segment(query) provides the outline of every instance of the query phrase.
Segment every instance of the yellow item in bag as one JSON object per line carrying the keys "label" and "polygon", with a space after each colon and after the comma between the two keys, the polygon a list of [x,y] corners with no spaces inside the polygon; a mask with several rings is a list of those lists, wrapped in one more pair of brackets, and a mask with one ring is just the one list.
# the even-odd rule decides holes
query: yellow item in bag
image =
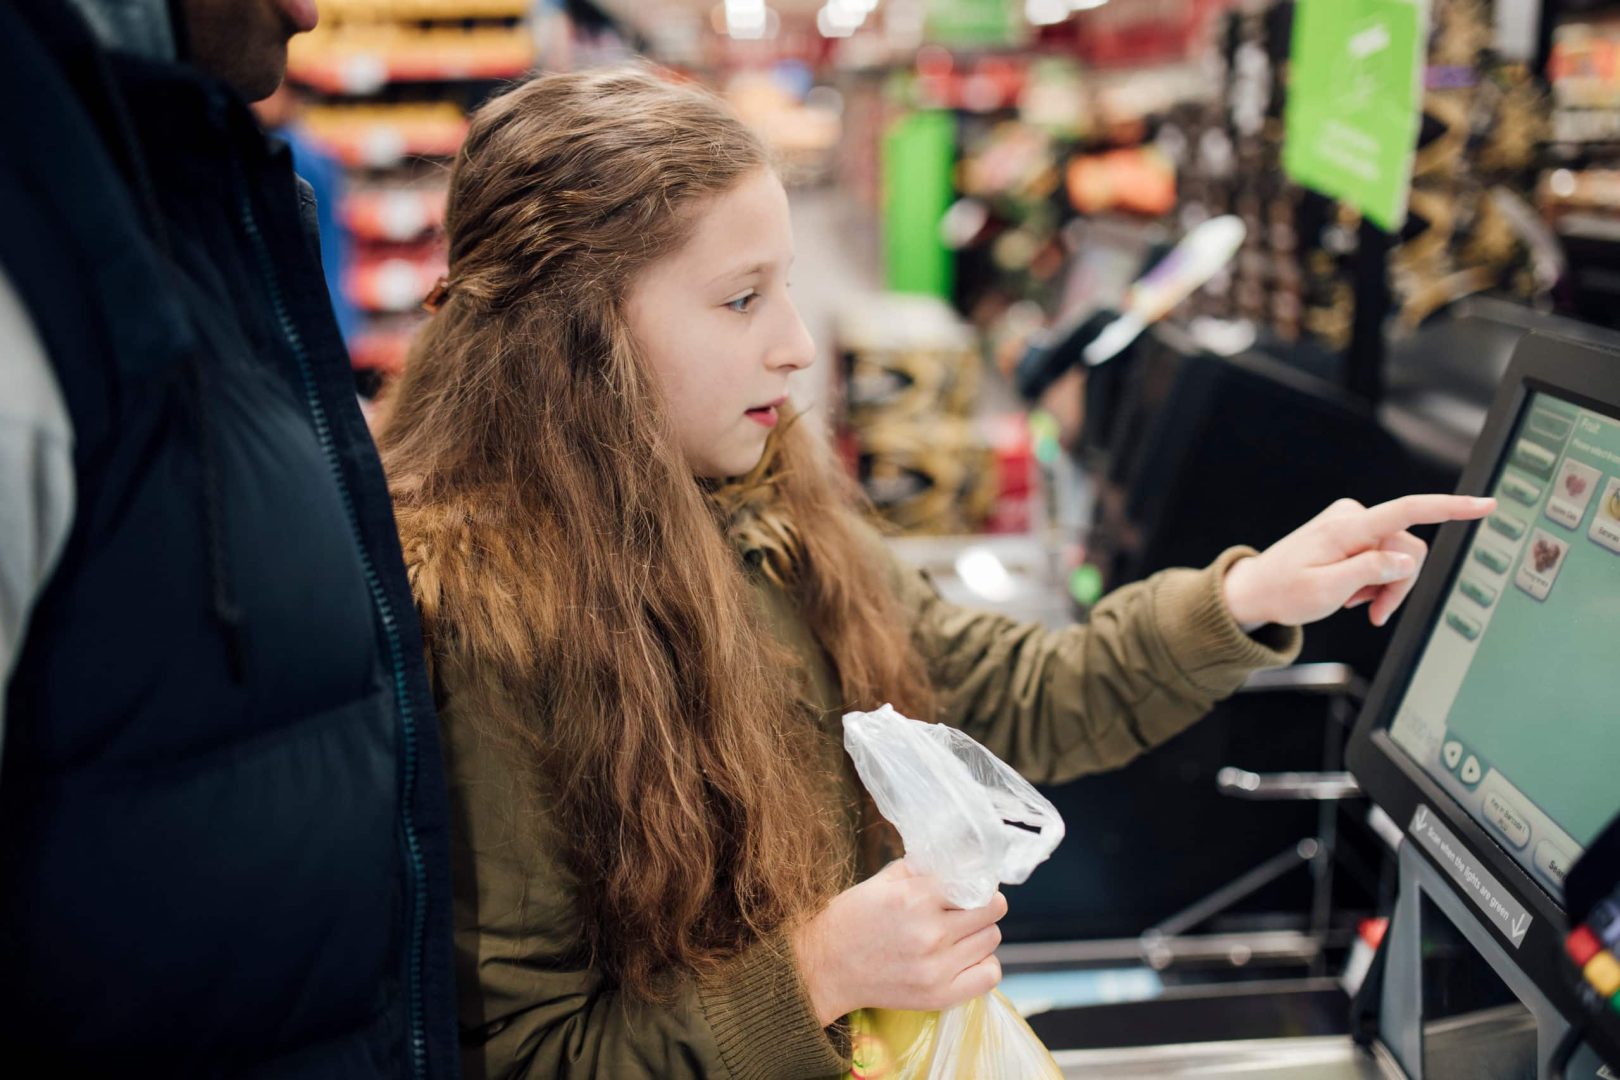
{"label": "yellow item in bag", "polygon": [[941,1012],[863,1009],[850,1016],[853,1062],[847,1080],[1061,1080],[1061,1071],[1050,1054],[1003,993],[995,991]]}
{"label": "yellow item in bag", "polygon": [[[887,704],[876,711],[845,714],[845,746],[880,812],[895,826],[905,844],[906,861],[919,872],[934,876],[949,904],[967,911],[991,903],[998,883],[1018,884],[1049,855],[1065,834],[1061,817],[1051,802],[991,752],[957,729],[910,720]],[[1061,1080],[1061,1072],[1050,1054],[1004,994],[994,991],[940,1012],[862,1010],[851,1017],[854,1064],[848,1080]]]}

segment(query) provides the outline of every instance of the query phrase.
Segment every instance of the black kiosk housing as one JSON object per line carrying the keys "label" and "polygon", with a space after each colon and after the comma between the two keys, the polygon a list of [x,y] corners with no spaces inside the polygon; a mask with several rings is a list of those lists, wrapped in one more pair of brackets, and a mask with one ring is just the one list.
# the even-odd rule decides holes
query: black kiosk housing
{"label": "black kiosk housing", "polygon": [[[1505,485],[1521,502],[1505,521],[1449,525],[1442,528],[1374,681],[1348,747],[1348,764],[1364,790],[1401,831],[1398,897],[1386,942],[1375,1039],[1413,1080],[1463,1076],[1552,1076],[1556,1047],[1582,1012],[1563,947],[1568,923],[1560,880],[1575,852],[1552,817],[1512,792],[1512,761],[1485,767],[1450,734],[1459,718],[1455,709],[1438,718],[1412,687],[1431,643],[1448,634],[1482,645],[1511,599],[1515,611],[1548,612],[1545,563],[1555,577],[1572,558],[1584,559],[1589,574],[1569,581],[1560,602],[1579,604],[1586,634],[1602,635],[1620,661],[1620,550],[1597,537],[1606,496],[1620,496],[1620,458],[1604,466],[1575,462],[1573,441],[1563,452],[1524,443],[1532,422],[1551,429],[1558,414],[1592,430],[1620,429],[1620,351],[1535,333],[1521,340],[1460,483],[1461,493],[1502,495]],[[1586,778],[1585,806],[1611,802],[1605,821],[1620,810],[1620,707],[1581,720],[1597,733],[1607,715],[1615,735],[1595,747],[1564,736],[1573,722],[1553,709],[1524,719],[1537,735],[1522,742],[1547,755],[1567,755]],[[1598,1027],[1569,1067],[1569,1077],[1607,1076],[1602,1061],[1620,1066],[1620,1039]],[[1480,677],[1530,680],[1552,675],[1557,659],[1538,666],[1534,640],[1521,670],[1494,669]],[[1480,549],[1488,547],[1502,567],[1490,588],[1480,587]],[[1553,514],[1568,473],[1586,501],[1578,514],[1568,500]],[[1590,584],[1595,573],[1607,595],[1611,557],[1613,606],[1592,604]],[[1397,722],[1434,739],[1416,753],[1417,736],[1391,734]],[[1607,760],[1608,783],[1595,783],[1592,754]],[[1594,610],[1613,610],[1613,621],[1591,619]],[[1479,693],[1450,701],[1475,708]],[[1562,413],[1540,415],[1541,401]],[[1537,487],[1540,504],[1524,500]],[[1528,461],[1535,473],[1514,468]]]}

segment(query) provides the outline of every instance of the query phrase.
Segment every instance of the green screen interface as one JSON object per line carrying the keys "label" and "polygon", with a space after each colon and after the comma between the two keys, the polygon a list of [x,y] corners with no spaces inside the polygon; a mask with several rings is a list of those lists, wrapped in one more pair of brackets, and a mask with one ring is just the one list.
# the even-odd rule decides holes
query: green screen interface
{"label": "green screen interface", "polygon": [[1620,421],[1545,393],[1532,393],[1513,433],[1492,491],[1498,509],[1473,531],[1390,729],[1391,738],[1468,811],[1548,891],[1560,897],[1567,867],[1620,810],[1620,576]]}

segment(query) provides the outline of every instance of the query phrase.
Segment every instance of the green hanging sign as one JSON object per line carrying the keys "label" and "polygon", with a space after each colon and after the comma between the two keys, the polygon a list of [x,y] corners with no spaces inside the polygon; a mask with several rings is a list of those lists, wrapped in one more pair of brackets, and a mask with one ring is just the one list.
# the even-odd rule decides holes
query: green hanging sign
{"label": "green hanging sign", "polygon": [[1025,35],[1022,5],[1014,0],[927,0],[925,8],[925,37],[929,42],[953,48],[1000,47],[1018,44]]}
{"label": "green hanging sign", "polygon": [[956,123],[953,115],[940,109],[910,113],[898,119],[885,135],[882,147],[882,223],[887,287],[895,292],[928,294],[949,300],[954,288],[954,259],[941,238],[940,222],[954,199],[952,172],[956,154]]}
{"label": "green hanging sign", "polygon": [[1427,0],[1298,0],[1295,11],[1285,118],[1284,167],[1291,178],[1303,186],[1346,201],[1386,231],[1396,232],[1405,221],[1413,157],[1420,123],[1422,69],[1428,17]]}

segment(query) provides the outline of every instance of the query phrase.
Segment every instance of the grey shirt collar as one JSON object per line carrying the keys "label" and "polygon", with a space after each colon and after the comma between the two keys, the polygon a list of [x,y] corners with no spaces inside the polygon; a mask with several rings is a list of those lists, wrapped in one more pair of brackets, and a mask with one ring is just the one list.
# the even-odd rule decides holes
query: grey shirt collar
{"label": "grey shirt collar", "polygon": [[106,48],[136,55],[149,60],[172,61],[177,58],[177,48],[167,0],[68,0],[87,22],[98,39]]}

